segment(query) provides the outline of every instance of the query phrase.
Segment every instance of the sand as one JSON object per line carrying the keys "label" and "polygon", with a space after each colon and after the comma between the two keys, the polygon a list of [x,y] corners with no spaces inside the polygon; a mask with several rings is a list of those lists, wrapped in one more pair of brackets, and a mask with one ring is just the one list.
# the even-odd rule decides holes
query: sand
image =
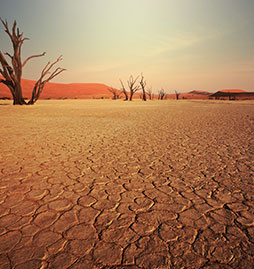
{"label": "sand", "polygon": [[142,102],[138,100],[129,102],[106,100],[43,100],[32,106],[12,106],[10,101],[0,101],[0,268],[251,268],[254,263],[254,191],[253,185],[254,163],[253,153],[254,101],[203,101],[175,100]]}

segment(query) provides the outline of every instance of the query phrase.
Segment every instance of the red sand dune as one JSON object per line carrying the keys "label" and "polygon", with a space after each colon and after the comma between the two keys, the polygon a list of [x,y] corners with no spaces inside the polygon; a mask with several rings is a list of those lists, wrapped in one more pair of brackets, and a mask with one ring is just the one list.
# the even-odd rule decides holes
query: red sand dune
{"label": "red sand dune", "polygon": [[[47,98],[56,99],[62,99],[67,98],[72,99],[76,98],[80,99],[99,98],[111,98],[112,94],[108,90],[108,86],[104,84],[94,83],[75,83],[69,84],[51,83],[47,83],[41,95],[40,99],[49,99]],[[30,98],[35,81],[24,79],[22,80],[23,94],[25,98]],[[7,97],[11,97],[11,94],[8,88],[2,83],[0,83],[0,98]]]}
{"label": "red sand dune", "polygon": [[[193,90],[193,91],[186,93],[179,93],[179,99],[208,99],[208,98],[211,93],[205,91],[197,90]],[[176,99],[176,95],[174,94],[168,94],[167,97],[169,99]]]}

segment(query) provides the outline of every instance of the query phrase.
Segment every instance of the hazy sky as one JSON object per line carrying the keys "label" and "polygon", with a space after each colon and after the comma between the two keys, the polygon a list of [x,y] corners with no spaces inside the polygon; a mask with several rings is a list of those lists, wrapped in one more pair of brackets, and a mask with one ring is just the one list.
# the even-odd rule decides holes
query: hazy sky
{"label": "hazy sky", "polygon": [[[148,84],[156,91],[162,87],[170,93],[174,90],[185,91],[196,89],[201,89],[211,91],[224,88],[238,88],[254,91],[254,0],[71,0],[0,0],[0,18],[8,20],[10,26],[15,18],[20,28],[30,40],[25,42],[23,48],[23,59],[32,54],[36,54],[46,51],[47,55],[39,59],[33,59],[26,67],[24,71],[24,77],[30,79],[37,79],[41,69],[49,60],[53,60],[62,54],[64,58],[60,65],[68,70],[52,81],[65,83],[80,82],[91,82],[104,83],[111,86],[120,87],[119,77],[125,81],[131,74],[135,76],[143,72]],[[0,48],[3,52],[10,51],[10,41],[0,26]]]}

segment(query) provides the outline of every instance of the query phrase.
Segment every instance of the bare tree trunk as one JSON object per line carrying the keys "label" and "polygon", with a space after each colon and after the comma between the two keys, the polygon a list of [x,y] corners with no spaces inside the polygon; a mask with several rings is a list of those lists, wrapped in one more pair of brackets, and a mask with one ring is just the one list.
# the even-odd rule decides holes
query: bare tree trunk
{"label": "bare tree trunk", "polygon": [[166,94],[165,90],[163,89],[161,89],[158,93],[158,98],[159,100],[163,100],[165,98]]}
{"label": "bare tree trunk", "polygon": [[2,83],[6,85],[9,89],[12,95],[13,100],[13,104],[16,105],[21,105],[25,104],[25,101],[21,93],[22,93],[22,89],[18,89],[17,86],[19,85],[13,85],[13,83],[11,81],[0,79],[0,83]]}
{"label": "bare tree trunk", "polygon": [[121,89],[125,97],[124,101],[128,101],[129,97],[124,85],[121,79],[120,80],[122,87],[122,89]]}
{"label": "bare tree trunk", "polygon": [[130,96],[129,101],[132,101],[134,93],[135,92],[130,92]]}
{"label": "bare tree trunk", "polygon": [[129,101],[132,101],[134,93],[136,93],[139,89],[140,91],[139,85],[135,85],[137,80],[139,76],[135,77],[137,78],[135,80],[132,75],[131,75],[128,81],[127,81],[130,91],[130,96]]}
{"label": "bare tree trunk", "polygon": [[142,73],[141,75],[141,79],[140,84],[142,91],[142,100],[145,101],[147,100],[146,95],[145,86],[146,88],[146,80],[145,82],[144,77]]}
{"label": "bare tree trunk", "polygon": [[113,95],[112,100],[116,100],[121,98],[121,92],[119,93],[117,89],[112,88],[114,87],[109,87],[111,88],[108,88],[108,92],[109,90]]}
{"label": "bare tree trunk", "polygon": [[179,98],[179,92],[178,94],[176,90],[175,92],[176,98],[177,101]]}
{"label": "bare tree trunk", "polygon": [[48,63],[42,72],[40,79],[36,83],[33,91],[31,100],[28,102],[26,102],[23,96],[21,82],[22,70],[26,63],[33,58],[38,57],[44,56],[45,52],[41,54],[37,55],[33,55],[29,57],[22,63],[21,58],[21,48],[25,40],[28,40],[28,38],[23,38],[23,33],[20,32],[19,28],[16,27],[16,20],[13,24],[12,31],[9,30],[8,24],[6,20],[4,21],[0,19],[4,27],[6,32],[11,40],[13,47],[13,56],[8,53],[4,53],[11,59],[11,65],[10,65],[0,50],[0,62],[2,69],[0,67],[0,73],[4,79],[0,79],[0,83],[5,84],[9,89],[12,95],[14,105],[29,105],[35,103],[39,97],[43,89],[46,82],[47,82],[66,69],[58,68],[47,78],[43,82],[43,78],[47,75],[54,64],[61,60],[60,56],[57,61],[52,64]]}
{"label": "bare tree trunk", "polygon": [[153,96],[152,89],[150,88],[147,89],[147,94],[150,100],[152,100]]}
{"label": "bare tree trunk", "polygon": [[19,84],[17,84],[14,90],[15,95],[13,97],[13,104],[16,105],[22,105],[26,104],[26,102],[23,97],[21,85]]}

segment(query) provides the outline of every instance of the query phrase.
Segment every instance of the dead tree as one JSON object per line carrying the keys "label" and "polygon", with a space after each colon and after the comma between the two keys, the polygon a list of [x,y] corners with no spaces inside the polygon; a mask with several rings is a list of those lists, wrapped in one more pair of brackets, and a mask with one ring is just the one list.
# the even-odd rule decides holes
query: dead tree
{"label": "dead tree", "polygon": [[175,92],[176,100],[180,99],[179,98],[179,92],[178,94],[176,90]]}
{"label": "dead tree", "polygon": [[139,85],[135,85],[139,76],[135,77],[137,78],[135,80],[132,75],[131,75],[128,81],[127,81],[130,92],[130,96],[129,101],[133,101],[132,100],[134,93],[135,93],[140,90]]}
{"label": "dead tree", "polygon": [[[47,64],[42,71],[41,74],[40,78],[36,82],[32,92],[32,96],[28,103],[29,104],[33,104],[37,101],[40,96],[40,95],[44,88],[45,84],[51,80],[62,72],[66,70],[62,68],[57,68],[51,73],[50,71],[55,64],[62,60],[62,56],[59,56],[56,61],[52,63],[48,62]],[[48,77],[46,76],[49,75]]]}
{"label": "dead tree", "polygon": [[146,80],[145,82],[143,74],[141,74],[141,78],[140,83],[139,81],[142,91],[142,100],[145,101],[147,100],[146,95],[146,89],[145,91],[146,84]]}
{"label": "dead tree", "polygon": [[153,94],[152,89],[153,88],[149,87],[146,92],[150,100],[154,99],[153,98]]}
{"label": "dead tree", "polygon": [[160,91],[158,91],[158,100],[160,100]]}
{"label": "dead tree", "polygon": [[122,87],[122,89],[121,90],[125,97],[124,101],[128,101],[129,97],[124,85],[121,79],[120,80]]}
{"label": "dead tree", "polygon": [[113,94],[112,100],[116,100],[121,98],[121,96],[122,92],[120,92],[116,89],[112,87],[109,87],[108,90],[109,91]]}
{"label": "dead tree", "polygon": [[158,98],[159,100],[163,100],[165,98],[166,94],[166,93],[164,89],[160,89],[162,90],[158,91]]}
{"label": "dead tree", "polygon": [[0,61],[2,68],[0,68],[0,73],[3,77],[3,79],[0,78],[0,82],[6,85],[9,89],[12,95],[14,105],[30,105],[35,103],[38,99],[46,83],[51,80],[66,69],[60,68],[56,68],[51,74],[51,70],[55,64],[62,60],[61,56],[54,62],[52,64],[48,63],[43,69],[40,77],[36,83],[33,89],[31,98],[28,102],[24,100],[21,83],[22,73],[23,68],[27,63],[27,62],[33,58],[44,56],[46,54],[45,52],[41,54],[29,56],[23,63],[21,57],[21,48],[25,40],[28,40],[28,38],[23,38],[23,34],[20,29],[16,27],[16,21],[14,21],[11,32],[8,26],[7,20],[4,21],[0,19],[4,27],[6,33],[7,33],[11,40],[13,48],[13,55],[5,53],[10,59],[11,64],[9,64],[0,49]]}

